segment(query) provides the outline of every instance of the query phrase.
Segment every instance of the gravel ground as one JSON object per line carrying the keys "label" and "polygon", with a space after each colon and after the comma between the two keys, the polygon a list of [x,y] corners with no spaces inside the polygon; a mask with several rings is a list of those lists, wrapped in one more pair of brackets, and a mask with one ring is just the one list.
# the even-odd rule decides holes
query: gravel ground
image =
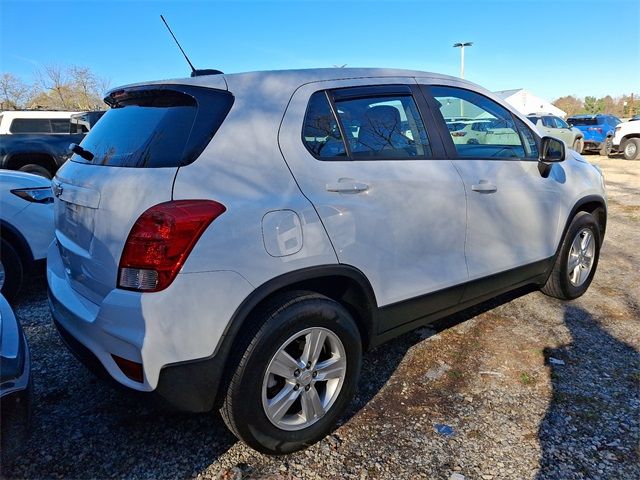
{"label": "gravel ground", "polygon": [[283,457],[269,457],[256,453],[234,439],[217,414],[193,415],[167,412],[136,395],[100,384],[67,352],[50,322],[43,276],[34,278],[17,305],[16,313],[25,328],[32,349],[35,409],[32,435],[24,454],[13,466],[2,466],[4,478],[159,478],[268,479],[319,478],[561,479],[584,478],[621,479],[640,478],[640,255],[640,163],[589,156],[605,172],[610,198],[609,224],[598,273],[587,295],[566,304],[535,292],[516,298],[503,298],[484,307],[398,338],[366,355],[358,396],[335,433],[307,450]]}

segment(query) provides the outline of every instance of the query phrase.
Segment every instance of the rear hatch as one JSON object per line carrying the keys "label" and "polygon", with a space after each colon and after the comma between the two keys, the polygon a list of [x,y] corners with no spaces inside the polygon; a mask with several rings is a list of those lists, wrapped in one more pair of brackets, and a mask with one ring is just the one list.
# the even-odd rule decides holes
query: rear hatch
{"label": "rear hatch", "polygon": [[140,215],[152,206],[172,199],[173,182],[179,167],[194,162],[213,137],[232,105],[234,99],[228,92],[209,88],[180,85],[149,85],[126,88],[112,91],[105,100],[111,107],[89,132],[71,158],[58,172],[54,180],[56,231],[57,244],[67,278],[73,288],[92,302],[99,303],[117,284],[118,265],[123,248],[131,228]]}
{"label": "rear hatch", "polygon": [[599,121],[597,117],[572,117],[567,119],[567,122],[579,130],[584,133],[585,140],[599,140],[603,135],[603,128]]}

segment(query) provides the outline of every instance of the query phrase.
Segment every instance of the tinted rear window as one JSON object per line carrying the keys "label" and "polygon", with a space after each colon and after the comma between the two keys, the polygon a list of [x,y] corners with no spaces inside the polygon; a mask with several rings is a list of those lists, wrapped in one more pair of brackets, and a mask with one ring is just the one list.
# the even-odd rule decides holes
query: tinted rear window
{"label": "tinted rear window", "polygon": [[575,126],[594,125],[598,125],[599,123],[597,118],[571,118],[567,120],[569,121],[568,122]]}
{"label": "tinted rear window", "polygon": [[90,131],[80,145],[95,156],[90,163],[77,155],[72,156],[73,161],[108,166],[142,168],[179,167],[193,162],[210,141],[228,113],[233,102],[233,96],[228,92],[198,87],[174,87],[153,86],[113,92],[106,100],[112,108],[106,112]]}

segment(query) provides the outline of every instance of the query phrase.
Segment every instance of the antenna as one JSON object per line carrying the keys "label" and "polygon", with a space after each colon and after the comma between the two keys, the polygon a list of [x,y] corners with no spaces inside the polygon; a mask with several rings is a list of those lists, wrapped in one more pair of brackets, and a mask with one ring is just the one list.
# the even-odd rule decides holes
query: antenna
{"label": "antenna", "polygon": [[196,76],[194,75],[197,71],[191,62],[178,41],[162,14],[160,17],[164,23],[172,37],[188,63],[191,68],[192,72],[192,76]]}

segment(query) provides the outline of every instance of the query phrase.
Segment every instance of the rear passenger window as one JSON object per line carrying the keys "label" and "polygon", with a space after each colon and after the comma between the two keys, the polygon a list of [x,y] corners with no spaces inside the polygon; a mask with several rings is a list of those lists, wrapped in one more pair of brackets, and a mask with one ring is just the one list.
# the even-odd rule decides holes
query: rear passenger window
{"label": "rear passenger window", "polygon": [[69,134],[70,130],[70,123],[69,119],[51,119],[51,129],[52,133]]}
{"label": "rear passenger window", "polygon": [[346,151],[337,122],[333,114],[325,92],[316,92],[311,96],[306,113],[303,130],[303,139],[305,144],[308,149],[314,156],[325,159],[338,157],[338,159],[346,159]]}
{"label": "rear passenger window", "polygon": [[49,119],[21,118],[23,119],[14,119],[11,124],[9,130],[12,133],[51,133],[51,125]]}
{"label": "rear passenger window", "polygon": [[366,98],[350,98],[336,101],[337,112],[348,142],[352,156],[355,160],[383,159],[431,158],[431,150],[426,131],[412,95],[389,95]]}
{"label": "rear passenger window", "polygon": [[[451,118],[462,119],[468,124],[464,129],[456,132],[450,132],[458,157],[465,158],[537,158],[537,149],[535,137],[531,131],[520,121],[516,122],[515,118],[508,110],[489,98],[469,90],[454,87],[434,86],[430,90],[440,107],[440,112],[448,124]],[[543,122],[548,117],[542,117]]]}

